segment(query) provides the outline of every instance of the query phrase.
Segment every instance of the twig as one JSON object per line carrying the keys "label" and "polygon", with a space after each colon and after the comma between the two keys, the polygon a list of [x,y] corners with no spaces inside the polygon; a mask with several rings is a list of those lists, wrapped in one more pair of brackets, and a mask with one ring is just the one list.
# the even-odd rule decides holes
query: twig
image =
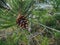
{"label": "twig", "polygon": [[59,30],[49,27],[40,23],[40,25],[44,27],[52,30],[58,32],[60,32]]}

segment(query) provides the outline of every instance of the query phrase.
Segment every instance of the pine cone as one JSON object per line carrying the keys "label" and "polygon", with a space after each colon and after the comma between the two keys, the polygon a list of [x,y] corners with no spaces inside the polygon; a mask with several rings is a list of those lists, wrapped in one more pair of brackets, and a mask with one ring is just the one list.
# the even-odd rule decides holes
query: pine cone
{"label": "pine cone", "polygon": [[22,28],[27,29],[28,27],[28,21],[25,16],[19,14],[17,18],[17,21],[16,22],[18,25],[19,26]]}

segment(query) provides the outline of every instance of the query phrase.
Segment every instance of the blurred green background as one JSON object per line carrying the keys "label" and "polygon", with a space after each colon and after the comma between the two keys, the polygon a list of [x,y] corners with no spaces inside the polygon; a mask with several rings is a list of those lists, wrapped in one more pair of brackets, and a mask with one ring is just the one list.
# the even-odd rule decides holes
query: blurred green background
{"label": "blurred green background", "polygon": [[[10,5],[12,9],[8,11],[9,10],[4,9],[0,9],[0,45],[60,45],[59,41],[60,43],[60,0],[6,0],[6,2]],[[26,13],[27,15],[27,17],[25,18],[27,18],[29,22],[28,23],[29,28],[27,29],[23,29],[16,24],[16,19],[18,15],[19,11],[25,16]]]}

